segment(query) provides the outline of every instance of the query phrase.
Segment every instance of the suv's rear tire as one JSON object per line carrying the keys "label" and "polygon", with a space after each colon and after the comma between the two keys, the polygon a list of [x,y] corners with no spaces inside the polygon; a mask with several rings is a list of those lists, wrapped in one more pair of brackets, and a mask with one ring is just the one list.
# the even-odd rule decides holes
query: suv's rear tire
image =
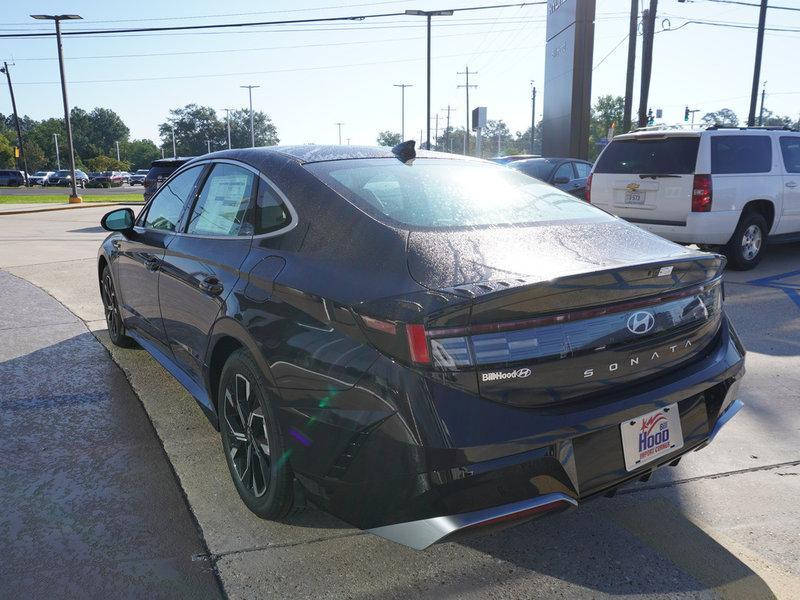
{"label": "suv's rear tire", "polygon": [[128,348],[135,347],[136,343],[132,338],[126,335],[126,331],[121,316],[112,276],[108,265],[104,265],[100,280],[101,296],[108,329],[109,336],[113,344],[119,347]]}
{"label": "suv's rear tire", "polygon": [[[235,487],[246,506],[260,518],[279,521],[291,513],[294,506],[294,476],[285,454],[286,447],[277,418],[277,407],[270,401],[265,380],[259,368],[245,350],[241,349],[231,354],[222,370],[218,395],[218,413],[220,430],[227,463]],[[248,465],[259,468],[249,469]]]}
{"label": "suv's rear tire", "polygon": [[757,211],[748,211],[741,217],[736,229],[728,244],[724,247],[723,252],[727,256],[730,267],[737,270],[748,270],[753,268],[761,261],[767,242],[768,228],[765,218]]}

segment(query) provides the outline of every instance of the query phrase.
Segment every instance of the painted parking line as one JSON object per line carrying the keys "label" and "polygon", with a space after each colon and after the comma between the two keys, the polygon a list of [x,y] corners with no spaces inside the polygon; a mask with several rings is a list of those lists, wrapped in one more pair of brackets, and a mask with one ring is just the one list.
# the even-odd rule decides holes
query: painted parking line
{"label": "painted parking line", "polygon": [[746,282],[749,285],[779,289],[785,292],[790,299],[800,308],[800,283],[792,283],[784,281],[796,277],[800,277],[800,270],[796,270],[753,280]]}
{"label": "painted parking line", "polygon": [[687,516],[666,499],[656,498],[651,501],[627,506],[623,509],[611,511],[611,519],[673,563],[707,589],[712,589],[722,598],[733,600],[750,600],[794,598],[796,592],[800,587],[800,579],[770,563],[760,556],[720,533],[710,526]]}

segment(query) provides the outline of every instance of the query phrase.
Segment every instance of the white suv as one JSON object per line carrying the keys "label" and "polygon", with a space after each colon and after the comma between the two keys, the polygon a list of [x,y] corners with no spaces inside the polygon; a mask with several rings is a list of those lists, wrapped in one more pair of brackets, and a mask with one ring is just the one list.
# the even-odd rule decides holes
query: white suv
{"label": "white suv", "polygon": [[709,249],[720,250],[727,255],[731,267],[741,269],[753,268],[760,260],[767,242],[800,241],[800,131],[772,128],[733,128],[711,127],[704,130],[643,130],[615,137],[598,157],[587,184],[586,199],[597,206],[668,239],[682,243],[694,243]]}

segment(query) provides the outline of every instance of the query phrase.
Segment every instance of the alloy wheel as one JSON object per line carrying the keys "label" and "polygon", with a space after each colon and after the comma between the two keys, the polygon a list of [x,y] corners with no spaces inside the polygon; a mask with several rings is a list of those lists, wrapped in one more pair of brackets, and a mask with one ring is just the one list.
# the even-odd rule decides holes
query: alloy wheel
{"label": "alloy wheel", "polygon": [[268,428],[263,409],[256,392],[248,379],[240,373],[236,373],[225,389],[224,422],[228,434],[230,459],[237,477],[244,488],[257,497],[264,496],[269,486],[271,469],[270,450]]}
{"label": "alloy wheel", "polygon": [[120,325],[119,311],[113,283],[110,273],[107,272],[103,278],[101,289],[102,289],[102,297],[106,322],[110,334],[113,339],[121,334]]}
{"label": "alloy wheel", "polygon": [[756,225],[752,224],[744,232],[741,243],[742,249],[742,254],[745,259],[749,261],[753,260],[759,253],[762,245],[762,233],[760,228]]}

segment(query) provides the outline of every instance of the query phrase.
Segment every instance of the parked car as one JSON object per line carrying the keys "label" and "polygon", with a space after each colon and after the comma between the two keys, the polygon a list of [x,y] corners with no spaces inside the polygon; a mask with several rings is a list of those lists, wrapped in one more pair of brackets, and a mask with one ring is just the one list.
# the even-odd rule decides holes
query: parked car
{"label": "parked car", "polygon": [[507,164],[523,160],[534,158],[539,158],[541,155],[523,154],[516,155],[510,155],[494,157],[489,159],[489,160],[498,164]]}
{"label": "parked car", "polygon": [[118,171],[106,171],[100,173],[90,181],[90,187],[119,187],[123,185],[124,181],[124,177],[122,173]]}
{"label": "parked car", "polygon": [[24,185],[24,176],[19,170],[0,170],[0,186],[11,187],[16,187]]}
{"label": "parked car", "polygon": [[130,179],[130,185],[143,185],[146,177],[150,169],[138,169],[135,173],[131,174]]}
{"label": "parked car", "polygon": [[800,132],[787,129],[710,127],[704,130],[640,131],[615,137],[599,156],[591,177],[591,202],[644,228],[676,242],[695,244],[725,253],[731,266],[738,269],[751,269],[760,262],[766,244],[800,240]]}
{"label": "parked car", "polygon": [[125,171],[120,171],[122,172],[119,172],[122,178],[123,184],[128,185],[130,185],[130,181],[131,175],[129,172]]}
{"label": "parked car", "polygon": [[148,201],[155,192],[174,171],[194,157],[179,157],[175,158],[160,159],[153,161],[143,183],[144,191],[144,200]]}
{"label": "parked car", "polygon": [[[48,181],[48,185],[63,186],[71,186],[71,172],[68,170],[60,170],[50,177]],[[82,171],[76,168],[75,172],[76,176],[76,186],[78,187],[85,188],[89,181],[89,177]]]}
{"label": "parked car", "polygon": [[102,172],[90,172],[87,174],[89,181],[89,183],[93,182],[98,176],[102,175]]}
{"label": "parked car", "polygon": [[38,171],[31,175],[28,179],[28,185],[30,186],[39,185],[45,187],[48,183],[49,179],[53,176],[55,172],[49,171]]}
{"label": "parked car", "polygon": [[591,162],[568,158],[535,158],[526,160],[514,162],[508,165],[511,168],[550,184],[581,199],[585,198],[586,184],[592,166]]}
{"label": "parked car", "polygon": [[164,184],[137,216],[127,207],[106,214],[101,225],[111,232],[99,249],[97,269],[110,340],[123,347],[137,342],[186,387],[221,433],[224,452],[236,490],[249,509],[263,518],[281,519],[304,497],[357,527],[418,549],[448,538],[559,511],[640,478],[706,445],[742,406],[737,398],[745,352],[724,312],[721,283],[724,257],[676,245],[517,171],[478,160],[434,152],[414,152],[414,141],[391,148],[302,146],[223,151],[185,163]]}

